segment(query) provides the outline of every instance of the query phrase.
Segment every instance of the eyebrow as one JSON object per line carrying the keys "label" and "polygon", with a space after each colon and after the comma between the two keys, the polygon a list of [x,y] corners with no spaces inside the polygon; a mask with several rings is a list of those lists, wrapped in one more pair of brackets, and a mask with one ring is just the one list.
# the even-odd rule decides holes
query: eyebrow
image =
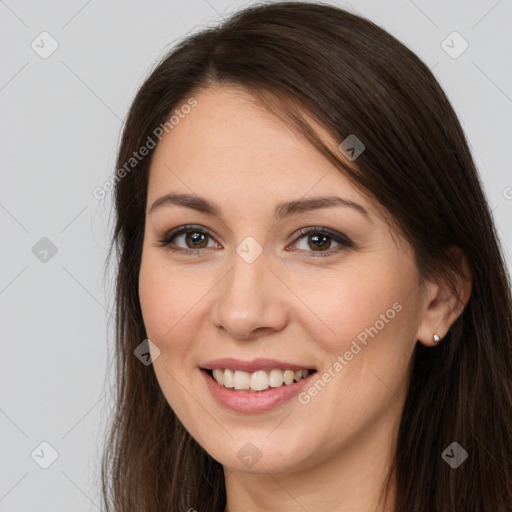
{"label": "eyebrow", "polygon": [[[274,219],[280,220],[291,215],[328,207],[345,207],[353,209],[366,217],[368,221],[372,222],[371,214],[362,206],[352,201],[336,196],[324,196],[318,197],[306,198],[279,203],[274,210]],[[154,201],[150,208],[149,213],[152,214],[157,210],[165,206],[175,205],[189,208],[210,215],[216,216],[221,219],[223,218],[221,208],[217,205],[204,198],[190,194],[180,194],[170,193],[161,197]]]}

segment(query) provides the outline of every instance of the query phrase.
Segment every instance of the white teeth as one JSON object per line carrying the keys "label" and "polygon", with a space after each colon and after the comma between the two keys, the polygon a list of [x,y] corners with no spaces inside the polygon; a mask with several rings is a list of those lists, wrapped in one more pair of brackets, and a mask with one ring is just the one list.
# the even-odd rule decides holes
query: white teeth
{"label": "white teeth", "polygon": [[261,370],[256,372],[252,373],[250,380],[250,387],[252,390],[259,391],[267,389],[269,386],[269,379],[267,374],[265,370]]}
{"label": "white teeth", "polygon": [[227,369],[213,369],[213,377],[217,383],[227,388],[233,388],[237,390],[263,391],[269,388],[276,388],[285,385],[290,385],[303,379],[308,376],[309,370],[280,370],[282,369],[261,370],[251,373],[239,370],[234,371]]}
{"label": "white teeth", "polygon": [[293,383],[294,379],[294,371],[290,370],[286,370],[283,374],[283,380],[286,385],[289,385]]}
{"label": "white teeth", "polygon": [[213,376],[216,381],[220,384],[223,384],[223,378],[224,372],[220,369],[216,369],[214,370],[213,371]]}
{"label": "white teeth", "polygon": [[234,374],[231,370],[227,369],[223,371],[223,383],[219,382],[219,384],[223,384],[226,388],[234,388],[233,381]]}
{"label": "white teeth", "polygon": [[244,371],[238,371],[238,370],[234,372],[234,376],[233,380],[234,388],[238,390],[244,390],[249,389],[250,385],[250,381],[251,377],[250,374]]}
{"label": "white teeth", "polygon": [[278,369],[272,369],[269,374],[269,383],[270,387],[280,387],[283,383],[283,374],[282,370]]}

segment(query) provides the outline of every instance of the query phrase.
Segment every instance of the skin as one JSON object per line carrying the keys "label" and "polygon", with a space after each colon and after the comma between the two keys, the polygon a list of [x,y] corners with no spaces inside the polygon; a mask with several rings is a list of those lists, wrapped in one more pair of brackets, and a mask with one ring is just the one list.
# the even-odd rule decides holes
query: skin
{"label": "skin", "polygon": [[[147,335],[160,351],[153,365],[158,382],[170,405],[188,431],[226,470],[227,511],[294,510],[375,511],[379,494],[389,463],[406,394],[412,353],[417,342],[432,346],[435,331],[442,339],[464,308],[444,284],[421,283],[410,245],[386,224],[378,206],[354,187],[345,176],[297,134],[240,88],[215,86],[194,94],[199,104],[159,142],[151,164],[144,239],[139,281],[140,300]],[[231,411],[213,400],[198,369],[204,362],[221,356],[246,360],[272,358],[317,368],[319,377],[344,355],[359,334],[377,322],[397,302],[402,308],[379,330],[343,368],[306,405],[294,398],[267,412],[249,414]],[[278,222],[271,215],[278,202],[334,194],[363,205],[372,220],[347,207],[330,207],[293,215]],[[210,234],[194,255],[174,253],[158,243],[171,229],[191,223]],[[181,206],[169,205],[149,213],[152,202],[171,191],[204,197],[220,206],[223,219]],[[308,237],[297,234],[298,229],[313,226],[327,227],[351,239],[353,247],[343,247],[330,237],[321,251],[332,255],[321,258]],[[236,247],[250,235],[264,250],[251,264],[237,254]],[[262,457],[249,469],[236,455],[248,441],[255,445]],[[181,234],[173,239],[174,248],[195,247]],[[340,143],[317,126],[334,148]]]}

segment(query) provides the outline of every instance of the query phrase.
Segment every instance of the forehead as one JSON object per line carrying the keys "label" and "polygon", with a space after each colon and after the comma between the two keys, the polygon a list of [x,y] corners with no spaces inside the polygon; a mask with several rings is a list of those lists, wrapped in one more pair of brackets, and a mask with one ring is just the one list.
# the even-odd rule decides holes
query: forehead
{"label": "forehead", "polygon": [[[186,114],[181,116],[178,123],[164,135],[156,148],[151,167],[148,194],[149,202],[169,190],[219,198],[237,197],[244,201],[255,202],[272,199],[287,199],[308,196],[334,194],[365,204],[365,208],[372,210],[371,205],[340,171],[302,136],[261,104],[247,91],[239,88],[222,86],[209,88],[193,95],[198,104]],[[337,149],[337,142],[321,127],[316,123],[315,128],[326,142]]]}

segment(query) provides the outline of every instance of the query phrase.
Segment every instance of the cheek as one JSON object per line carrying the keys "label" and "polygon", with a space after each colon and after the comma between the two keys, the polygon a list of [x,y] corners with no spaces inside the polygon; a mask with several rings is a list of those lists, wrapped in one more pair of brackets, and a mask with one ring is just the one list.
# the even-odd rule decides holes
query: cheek
{"label": "cheek", "polygon": [[215,284],[217,278],[212,272],[205,269],[180,268],[175,265],[169,265],[161,255],[149,250],[142,260],[139,278],[139,296],[144,324],[148,338],[154,342],[160,350],[162,358],[161,362],[165,361],[167,367],[180,372],[189,367],[188,363],[184,368],[181,363],[193,359],[194,353],[191,349],[191,344],[197,336],[197,332],[205,322],[205,305],[208,297],[207,293]]}
{"label": "cheek", "polygon": [[199,300],[189,282],[178,272],[172,272],[162,264],[161,258],[154,257],[150,250],[143,254],[139,277],[139,298],[145,326],[149,337],[153,336],[157,340],[162,342],[171,331],[177,327],[195,302]]}
{"label": "cheek", "polygon": [[153,363],[153,368],[161,389],[168,402],[179,418],[195,416],[194,402],[190,400],[181,383],[187,380],[192,367],[182,363],[190,357],[190,339],[185,335],[193,332],[195,307],[204,293],[187,284],[191,280],[182,273],[170,270],[159,257],[149,250],[142,259],[139,277],[139,297],[145,329],[148,337],[158,348],[160,353]]}
{"label": "cheek", "polygon": [[369,331],[375,335],[374,326],[381,333],[392,330],[388,326],[397,323],[401,302],[404,295],[399,282],[390,280],[388,276],[393,274],[390,270],[361,272],[354,269],[324,276],[312,283],[304,281],[295,289],[297,294],[308,306],[311,312],[305,317],[309,319],[307,329],[317,334],[316,340],[322,340],[325,350],[332,354],[341,354],[348,350],[353,340],[360,340],[363,347],[365,340],[370,339]]}
{"label": "cheek", "polygon": [[403,382],[414,345],[414,338],[416,314],[409,284],[414,281],[414,274],[404,267],[399,280],[396,269],[389,268],[371,272],[345,273],[342,278],[324,282],[323,294],[311,287],[307,290],[310,294],[308,303],[312,305],[315,313],[308,316],[310,323],[306,328],[310,331],[321,326],[315,339],[325,354],[325,369],[330,373],[325,378],[337,383],[330,387],[334,403],[338,403],[337,397],[343,396],[343,406],[358,407],[362,402],[367,404],[385,401],[389,398],[389,389],[397,390]]}

